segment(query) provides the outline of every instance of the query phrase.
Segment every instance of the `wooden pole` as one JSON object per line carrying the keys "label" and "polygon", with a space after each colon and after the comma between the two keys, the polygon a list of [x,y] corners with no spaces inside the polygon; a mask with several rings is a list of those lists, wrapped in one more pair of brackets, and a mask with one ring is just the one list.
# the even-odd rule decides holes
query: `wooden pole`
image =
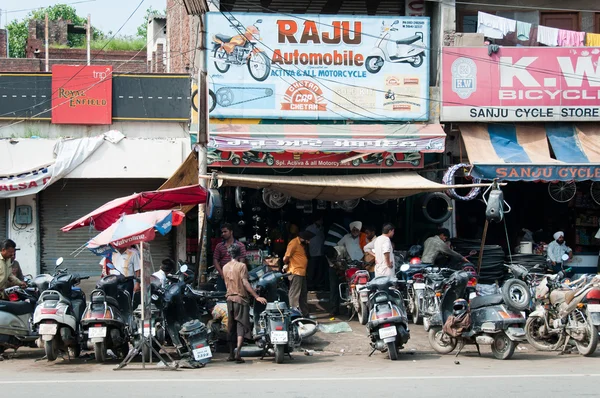
{"label": "wooden pole", "polygon": [[88,14],[87,18],[86,37],[87,44],[86,42],[87,52],[87,65],[90,66],[91,62],[91,16],[92,15]]}
{"label": "wooden pole", "polygon": [[46,13],[45,16],[45,71],[49,73],[49,26],[48,13]]}
{"label": "wooden pole", "polygon": [[481,269],[482,261],[486,239],[489,222],[486,218],[486,220],[484,226],[484,228],[480,249],[478,260],[477,275],[479,276]]}

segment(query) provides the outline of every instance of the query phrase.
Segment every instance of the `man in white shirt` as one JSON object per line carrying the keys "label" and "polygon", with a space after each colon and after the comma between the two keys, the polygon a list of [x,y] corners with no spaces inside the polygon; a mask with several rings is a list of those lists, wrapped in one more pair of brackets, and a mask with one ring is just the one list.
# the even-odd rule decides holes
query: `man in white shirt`
{"label": "man in white shirt", "polygon": [[383,226],[382,235],[376,238],[374,246],[375,260],[375,277],[384,276],[392,277],[395,276],[395,262],[391,240],[394,235],[395,228],[392,224],[388,223]]}
{"label": "man in white shirt", "polygon": [[175,263],[172,259],[168,258],[167,258],[162,261],[161,266],[159,271],[155,272],[152,276],[154,276],[158,278],[161,282],[162,287],[164,288],[166,283],[167,275],[173,273],[175,270]]}
{"label": "man in white shirt", "polygon": [[362,222],[358,221],[353,221],[355,222],[350,223],[350,233],[345,235],[338,243],[338,246],[343,246],[346,250],[348,254],[353,261],[359,261],[363,259],[364,255],[363,250],[361,246],[360,238],[362,226]]}

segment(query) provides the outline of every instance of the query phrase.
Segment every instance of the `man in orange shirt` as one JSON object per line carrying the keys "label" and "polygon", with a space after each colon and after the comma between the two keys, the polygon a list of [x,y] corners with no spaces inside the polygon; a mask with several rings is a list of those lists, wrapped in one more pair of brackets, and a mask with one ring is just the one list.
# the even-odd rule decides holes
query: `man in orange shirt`
{"label": "man in orange shirt", "polygon": [[302,231],[298,236],[289,242],[283,261],[287,268],[287,272],[291,273],[289,295],[290,307],[297,308],[302,312],[303,316],[308,316],[309,314],[307,299],[308,292],[307,290],[306,271],[308,263],[307,247],[309,242],[314,236],[313,232],[306,231]]}

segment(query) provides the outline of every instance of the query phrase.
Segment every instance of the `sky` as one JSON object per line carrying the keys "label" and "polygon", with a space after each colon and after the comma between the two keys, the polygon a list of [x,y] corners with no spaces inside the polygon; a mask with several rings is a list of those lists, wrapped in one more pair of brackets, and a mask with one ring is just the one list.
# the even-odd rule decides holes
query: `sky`
{"label": "sky", "polygon": [[[0,7],[2,11],[0,26],[3,28],[6,23],[6,18],[8,15],[8,21],[15,19],[21,20],[28,14],[30,9],[33,9],[59,3],[68,4],[75,8],[80,16],[85,17],[90,13],[92,25],[104,32],[112,31],[114,33],[122,26],[141,0],[98,0],[73,4],[69,4],[86,0],[63,0],[52,2],[41,0],[0,0]],[[145,0],[129,21],[123,28],[119,34],[128,35],[135,35],[137,27],[142,23],[146,9],[151,7],[162,12],[166,7],[166,0]],[[28,11],[13,12],[16,10],[23,10],[26,8]],[[9,13],[5,14],[8,9]]]}

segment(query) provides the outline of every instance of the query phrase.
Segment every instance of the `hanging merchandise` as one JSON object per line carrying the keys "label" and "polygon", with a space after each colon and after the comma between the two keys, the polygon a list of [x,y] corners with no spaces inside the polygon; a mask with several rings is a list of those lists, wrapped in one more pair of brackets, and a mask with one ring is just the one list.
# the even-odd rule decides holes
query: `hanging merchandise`
{"label": "hanging merchandise", "polygon": [[516,31],[516,21],[481,12],[478,12],[478,24],[477,33],[482,33],[486,37],[496,39],[503,39],[508,33]]}
{"label": "hanging merchandise", "polygon": [[[483,195],[483,199],[486,205],[486,210],[485,212],[487,221],[498,222],[502,222],[505,213],[509,213],[511,209],[507,202],[504,199],[503,193],[495,180],[494,183],[485,191]],[[485,195],[489,192],[489,195],[486,201]],[[505,204],[508,208],[507,210],[503,209]]]}
{"label": "hanging merchandise", "polygon": [[[482,181],[479,179],[470,177],[467,170],[471,170],[472,166],[468,164],[462,163],[450,167],[444,175],[442,182],[446,185],[454,185],[454,178],[457,171],[463,169],[463,173],[467,179],[471,179],[474,184],[478,184]],[[480,192],[480,187],[475,187],[470,190],[468,194],[464,196],[458,194],[455,189],[450,189],[445,191],[447,195],[451,197],[452,199],[468,201],[476,198]]]}
{"label": "hanging merchandise", "polygon": [[583,46],[585,37],[585,32],[580,32],[560,29],[558,32],[558,46],[563,47],[579,47]]}
{"label": "hanging merchandise", "polygon": [[[428,194],[424,196],[422,204],[422,209],[424,217],[429,221],[435,224],[440,224],[444,222],[449,219],[452,213],[453,209],[452,200],[446,194],[439,192],[434,192]],[[441,214],[436,214],[434,210],[441,209]],[[436,201],[438,204],[436,209],[435,205]]]}
{"label": "hanging merchandise", "polygon": [[265,205],[272,209],[279,209],[283,207],[289,200],[289,196],[277,191],[268,188],[264,188],[262,193],[262,197]]}
{"label": "hanging merchandise", "polygon": [[312,201],[307,201],[305,204],[304,208],[303,210],[304,214],[312,214],[313,212],[313,206]]}
{"label": "hanging merchandise", "polygon": [[243,196],[246,194],[244,193],[241,187],[236,187],[235,190],[235,203],[237,208],[240,209],[244,206],[242,205],[246,202],[243,200]]}
{"label": "hanging merchandise", "polygon": [[224,211],[222,199],[220,194],[217,189],[209,189],[208,192],[209,194],[206,208],[207,218],[209,222],[217,224],[221,222],[224,215]]}
{"label": "hanging merchandise", "polygon": [[387,203],[388,199],[369,199],[369,202],[373,203],[375,205],[382,205],[386,203]]}
{"label": "hanging merchandise", "polygon": [[522,41],[528,41],[530,38],[531,29],[532,25],[529,23],[520,21],[516,21],[516,26],[517,40]]}
{"label": "hanging merchandise", "polygon": [[553,28],[539,25],[538,28],[537,41],[542,44],[554,47],[558,46],[558,35],[559,29]]}
{"label": "hanging merchandise", "polygon": [[350,200],[346,200],[338,202],[340,208],[345,211],[350,213],[353,209],[357,207],[360,201],[360,199],[352,199]]}
{"label": "hanging merchandise", "polygon": [[324,200],[317,200],[317,210],[326,210],[327,208],[327,202]]}
{"label": "hanging merchandise", "polygon": [[600,47],[600,34],[586,33],[586,38],[585,45],[589,47]]}

